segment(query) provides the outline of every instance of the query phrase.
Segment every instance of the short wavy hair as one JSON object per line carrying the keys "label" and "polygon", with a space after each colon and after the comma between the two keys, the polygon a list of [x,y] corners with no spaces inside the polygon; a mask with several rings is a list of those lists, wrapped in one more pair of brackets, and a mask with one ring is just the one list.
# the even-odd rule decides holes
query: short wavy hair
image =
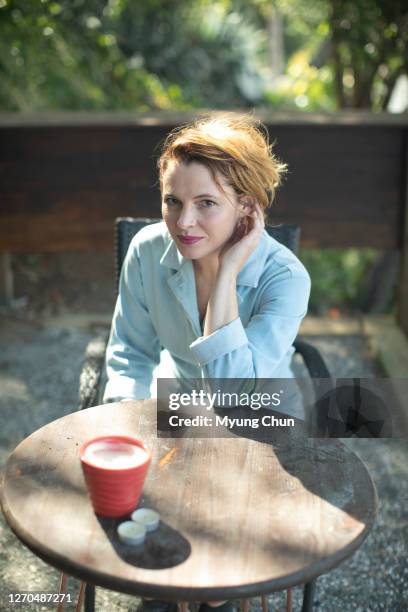
{"label": "short wavy hair", "polygon": [[173,160],[186,163],[197,162],[207,167],[219,188],[225,193],[218,179],[218,175],[222,176],[238,196],[252,196],[258,201],[264,213],[272,204],[275,198],[276,190],[281,183],[283,176],[287,170],[287,165],[278,160],[272,151],[267,128],[252,114],[243,114],[230,111],[226,112],[213,111],[189,123],[176,128],[169,133],[163,142],[157,163],[161,192],[163,188],[163,177],[169,164]]}

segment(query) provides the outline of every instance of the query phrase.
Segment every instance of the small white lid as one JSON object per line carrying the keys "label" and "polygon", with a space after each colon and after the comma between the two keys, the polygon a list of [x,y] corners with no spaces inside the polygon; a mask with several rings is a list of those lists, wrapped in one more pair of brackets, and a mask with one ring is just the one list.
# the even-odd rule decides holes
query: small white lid
{"label": "small white lid", "polygon": [[146,508],[139,508],[132,513],[131,518],[135,523],[143,525],[149,532],[154,530],[158,527],[160,519],[159,513],[154,510]]}
{"label": "small white lid", "polygon": [[146,533],[146,529],[141,523],[137,523],[133,521],[126,521],[118,525],[117,530],[118,535],[120,540],[125,543],[132,545],[141,544],[145,539]]}

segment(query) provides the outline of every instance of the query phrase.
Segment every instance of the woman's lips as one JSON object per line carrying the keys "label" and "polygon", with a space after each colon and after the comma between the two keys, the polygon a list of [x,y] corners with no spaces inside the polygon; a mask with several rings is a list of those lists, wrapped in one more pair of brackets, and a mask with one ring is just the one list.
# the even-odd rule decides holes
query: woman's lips
{"label": "woman's lips", "polygon": [[194,237],[184,236],[178,235],[179,240],[184,244],[190,245],[196,243],[202,239],[202,237]]}

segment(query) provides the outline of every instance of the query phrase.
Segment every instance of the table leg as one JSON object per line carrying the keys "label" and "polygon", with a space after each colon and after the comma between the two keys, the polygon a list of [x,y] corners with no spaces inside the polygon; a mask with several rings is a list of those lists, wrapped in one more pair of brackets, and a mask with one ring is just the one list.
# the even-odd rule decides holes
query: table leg
{"label": "table leg", "polygon": [[179,605],[179,611],[182,612],[188,612],[188,603],[186,602],[180,602]]}
{"label": "table leg", "polygon": [[75,612],[81,612],[84,600],[86,584],[86,582],[82,581],[81,580],[79,593],[76,607]]}
{"label": "table leg", "polygon": [[250,600],[248,599],[244,599],[242,600],[241,601],[241,612],[249,612],[250,606]]}
{"label": "table leg", "polygon": [[87,583],[85,589],[85,612],[95,612],[95,586],[91,584]]}
{"label": "table leg", "polygon": [[261,595],[261,602],[262,612],[269,612],[267,596],[263,595],[262,597]]}
{"label": "table leg", "polygon": [[[63,572],[62,571],[60,577],[59,594],[65,594],[67,589],[68,575]],[[62,612],[64,608],[64,600],[60,602],[59,601],[57,608],[57,612]]]}
{"label": "table leg", "polygon": [[288,588],[286,594],[287,592],[286,605],[286,612],[292,612],[293,601],[292,598],[292,589],[290,588]]}
{"label": "table leg", "polygon": [[313,603],[316,584],[316,579],[314,579],[305,584],[304,589],[302,612],[312,612],[313,608]]}

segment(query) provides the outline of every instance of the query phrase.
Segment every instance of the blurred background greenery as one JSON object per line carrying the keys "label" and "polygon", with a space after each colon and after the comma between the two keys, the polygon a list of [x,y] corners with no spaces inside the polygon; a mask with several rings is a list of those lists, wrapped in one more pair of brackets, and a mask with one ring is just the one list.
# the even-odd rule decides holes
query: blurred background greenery
{"label": "blurred background greenery", "polygon": [[[175,0],[0,0],[0,111],[26,112],[60,110],[180,110],[202,108],[242,108],[296,110],[300,112],[331,111],[352,108],[380,111],[407,112],[408,41],[408,9],[404,0]],[[301,256],[312,276],[311,312],[329,312],[333,316],[369,308],[363,282],[381,262],[383,255],[372,250],[302,251]],[[392,287],[387,295],[373,300],[372,309],[387,312],[393,309],[394,297]]]}

